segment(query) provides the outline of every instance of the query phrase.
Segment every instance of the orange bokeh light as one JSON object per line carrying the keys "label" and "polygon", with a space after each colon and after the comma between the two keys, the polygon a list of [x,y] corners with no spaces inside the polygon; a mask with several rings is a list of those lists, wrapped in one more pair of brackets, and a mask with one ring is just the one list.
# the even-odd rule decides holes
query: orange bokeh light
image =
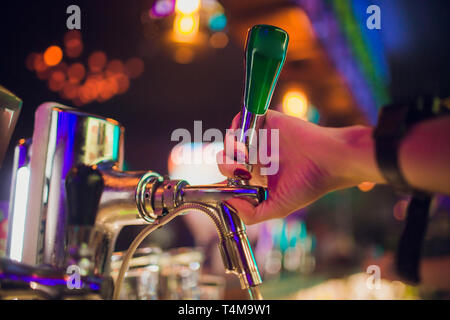
{"label": "orange bokeh light", "polygon": [[130,83],[128,76],[122,73],[119,73],[115,75],[114,78],[118,86],[118,94],[122,94],[126,92],[128,90]]}
{"label": "orange bokeh light", "polygon": [[58,46],[53,45],[46,49],[43,56],[44,62],[45,62],[47,66],[54,66],[58,65],[61,61],[63,57],[63,53],[61,48]]}
{"label": "orange bokeh light", "polygon": [[69,68],[67,74],[68,74],[69,82],[76,84],[80,82],[85,77],[86,71],[84,65],[80,63],[73,63]]}
{"label": "orange bokeh light", "polygon": [[34,59],[34,64],[33,62],[34,69],[37,72],[42,72],[46,70],[49,67],[45,64],[44,59],[42,54],[37,54]]}
{"label": "orange bokeh light", "polygon": [[56,92],[60,91],[64,86],[64,82],[58,82],[50,78],[48,85],[50,90]]}
{"label": "orange bokeh light", "polygon": [[38,79],[42,80],[46,80],[50,77],[51,71],[50,73],[50,69],[46,69],[42,71],[38,71],[36,74],[38,78]]}
{"label": "orange bokeh light", "polygon": [[77,97],[78,91],[78,86],[75,84],[68,82],[66,82],[62,90],[62,94],[63,98],[71,100]]}
{"label": "orange bokeh light", "polygon": [[69,41],[75,39],[81,40],[81,32],[77,30],[71,30],[67,32],[66,32],[63,39],[65,44]]}
{"label": "orange bokeh light", "polygon": [[66,77],[65,74],[61,71],[56,71],[51,74],[51,79],[55,81],[56,82],[64,82]]}
{"label": "orange bokeh light", "polygon": [[125,73],[125,67],[122,61],[115,59],[116,60],[111,60],[108,64],[106,68],[106,75],[108,76],[120,73]]}
{"label": "orange bokeh light", "polygon": [[71,40],[66,44],[65,49],[66,55],[71,58],[75,58],[79,56],[82,53],[83,49],[83,45],[80,39],[74,39],[72,40]]}
{"label": "orange bokeh light", "polygon": [[35,65],[35,60],[38,55],[37,53],[33,52],[34,53],[29,54],[26,59],[26,66],[28,70],[33,71],[35,68],[34,63]]}
{"label": "orange bokeh light", "polygon": [[105,66],[107,61],[107,58],[105,53],[101,51],[96,51],[89,56],[88,63],[89,69],[94,72],[101,72]]}
{"label": "orange bokeh light", "polygon": [[210,45],[214,48],[218,48],[218,49],[226,47],[229,41],[229,39],[225,32],[215,32],[210,38]]}
{"label": "orange bokeh light", "polygon": [[134,57],[136,58],[131,58],[127,61],[125,65],[128,76],[132,79],[134,79],[138,77],[143,73],[144,69],[144,62],[139,58]]}
{"label": "orange bokeh light", "polygon": [[181,48],[177,48],[174,53],[174,60],[178,63],[183,64],[187,64],[193,61],[194,57],[194,52],[191,48],[185,47],[179,47]]}
{"label": "orange bokeh light", "polygon": [[50,90],[55,91],[59,91],[63,89],[65,83],[66,75],[61,71],[55,71],[51,73],[48,83]]}
{"label": "orange bokeh light", "polygon": [[64,37],[65,54],[70,58],[74,58],[78,57],[81,53],[83,49],[83,45],[80,32],[76,30],[72,30],[67,32]]}
{"label": "orange bokeh light", "polygon": [[359,184],[358,187],[361,191],[366,192],[367,192],[373,189],[376,184],[372,182],[363,182]]}
{"label": "orange bokeh light", "polygon": [[113,60],[108,62],[106,54],[101,51],[96,51],[90,55],[86,64],[78,62],[74,63],[69,66],[66,62],[62,62],[63,57],[74,58],[79,56],[83,49],[83,45],[80,31],[73,30],[68,32],[64,36],[64,53],[59,46],[54,45],[47,48],[44,53],[32,53],[27,56],[25,63],[28,69],[36,72],[37,77],[42,80],[47,80],[48,87],[51,91],[58,92],[63,99],[71,100],[73,105],[78,107],[96,100],[102,102],[127,91],[130,85],[130,78],[137,78],[144,72],[144,63],[141,59],[136,57],[128,59],[126,63],[118,59]]}

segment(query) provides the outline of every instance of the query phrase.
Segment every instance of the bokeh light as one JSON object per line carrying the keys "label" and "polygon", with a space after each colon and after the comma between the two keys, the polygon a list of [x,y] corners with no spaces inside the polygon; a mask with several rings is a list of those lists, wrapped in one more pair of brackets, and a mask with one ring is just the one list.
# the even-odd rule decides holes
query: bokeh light
{"label": "bokeh light", "polygon": [[178,0],[176,1],[175,10],[179,13],[180,13],[184,15],[189,15],[198,11],[199,11],[201,2],[199,1],[201,0]]}
{"label": "bokeh light", "polygon": [[371,190],[375,187],[376,184],[375,183],[366,181],[367,182],[363,182],[359,184],[358,185],[358,189],[364,192],[367,192]]}
{"label": "bokeh light", "polygon": [[118,94],[122,94],[126,92],[128,90],[130,83],[129,79],[126,75],[122,73],[118,73],[113,76],[113,78],[116,82],[118,86]]}
{"label": "bokeh light", "polygon": [[82,52],[83,50],[83,45],[82,41],[81,34],[78,30],[71,30],[66,33],[64,37],[64,42],[65,54],[70,58],[75,58],[79,56]]}
{"label": "bokeh light", "polygon": [[227,35],[223,32],[215,32],[210,38],[210,45],[214,48],[218,48],[218,49],[226,47],[228,45],[229,39]]}
{"label": "bokeh light", "polygon": [[132,79],[134,79],[138,77],[143,73],[144,69],[144,62],[139,58],[134,57],[127,60],[125,64],[126,71],[128,76]]}
{"label": "bokeh light", "polygon": [[38,79],[43,80],[48,80],[51,74],[50,68],[49,70],[48,68],[42,71],[37,71],[36,76],[37,74]]}
{"label": "bokeh light", "polygon": [[75,84],[79,83],[84,79],[86,72],[84,65],[80,63],[73,63],[68,69],[68,78],[69,82]]}
{"label": "bokeh light", "polygon": [[45,63],[49,66],[55,66],[59,64],[62,61],[63,55],[62,49],[58,46],[54,45],[46,49],[43,56],[44,60]]}
{"label": "bokeh light", "polygon": [[110,61],[109,61],[106,68],[106,75],[112,75],[120,73],[125,73],[125,67],[122,61],[118,60],[119,59],[115,59]]}
{"label": "bokeh light", "polygon": [[48,66],[44,61],[43,54],[39,54],[35,55],[33,66],[34,66],[34,70],[37,72],[41,72],[45,71],[48,67]]}
{"label": "bokeh light", "polygon": [[193,34],[198,26],[196,23],[195,17],[192,15],[177,15],[177,16],[174,21],[174,30],[176,34],[187,35]]}
{"label": "bokeh light", "polygon": [[191,143],[177,144],[172,150],[169,156],[168,163],[168,169],[171,179],[183,179],[194,185],[217,183],[226,179],[220,172],[216,163],[216,153],[223,149],[223,142],[214,142],[212,143]]}
{"label": "bokeh light", "polygon": [[209,28],[213,31],[221,31],[225,28],[227,23],[227,19],[225,15],[223,13],[219,13],[219,14],[212,15],[209,20]]}
{"label": "bokeh light", "polygon": [[83,45],[80,32],[76,30],[66,32],[63,39],[65,51],[55,44],[46,49],[44,53],[33,52],[28,55],[25,61],[26,66],[30,71],[34,71],[39,79],[47,82],[48,87],[51,91],[56,92],[64,99],[70,100],[74,106],[79,107],[95,101],[99,102],[103,102],[110,99],[116,95],[126,93],[130,86],[130,79],[135,79],[142,75],[145,66],[143,60],[137,57],[133,57],[124,62],[118,59],[108,61],[106,53],[100,50],[95,51],[89,55],[86,62],[80,61],[74,62],[69,65],[62,59],[65,57],[71,59],[79,56],[83,49]]}
{"label": "bokeh light", "polygon": [[151,18],[162,18],[168,16],[174,12],[175,6],[175,0],[157,0],[152,7],[149,13]]}
{"label": "bokeh light", "polygon": [[34,67],[36,57],[38,56],[38,53],[34,52],[28,55],[25,62],[27,70],[34,71],[35,69],[35,65]]}
{"label": "bokeh light", "polygon": [[190,48],[184,47],[180,47],[182,48],[177,48],[174,53],[174,60],[178,63],[183,64],[187,64],[193,61],[194,57],[194,51]]}
{"label": "bokeh light", "polygon": [[104,68],[106,64],[107,60],[106,54],[104,52],[100,51],[96,51],[89,56],[88,63],[89,69],[93,72],[101,72]]}
{"label": "bokeh light", "polygon": [[66,82],[63,87],[62,92],[62,96],[64,99],[71,100],[77,97],[78,91],[78,87],[77,85],[70,82]]}
{"label": "bokeh light", "polygon": [[55,71],[51,73],[48,83],[48,85],[51,91],[55,91],[56,92],[62,89],[63,89],[65,83],[66,77],[66,75],[61,71]]}
{"label": "bokeh light", "polygon": [[306,96],[302,91],[298,90],[290,90],[284,95],[282,103],[282,108],[284,113],[291,116],[297,117],[302,119],[307,120],[308,100]]}

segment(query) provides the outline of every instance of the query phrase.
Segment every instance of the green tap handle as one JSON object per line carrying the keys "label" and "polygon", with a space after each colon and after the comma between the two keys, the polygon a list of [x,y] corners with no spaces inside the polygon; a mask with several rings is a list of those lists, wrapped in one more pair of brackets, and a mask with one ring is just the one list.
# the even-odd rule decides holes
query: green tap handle
{"label": "green tap handle", "polygon": [[246,76],[244,96],[244,107],[250,112],[256,115],[264,115],[268,108],[278,79],[286,57],[289,37],[287,32],[277,27],[266,25],[255,25],[250,29],[247,37],[246,50]]}

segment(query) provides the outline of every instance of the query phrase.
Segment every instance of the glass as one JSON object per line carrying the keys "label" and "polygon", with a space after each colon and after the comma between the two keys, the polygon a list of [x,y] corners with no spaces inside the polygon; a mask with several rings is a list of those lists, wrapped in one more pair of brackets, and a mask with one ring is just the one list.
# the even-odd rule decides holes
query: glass
{"label": "glass", "polygon": [[[129,265],[129,270],[126,272],[120,295],[120,299],[125,300],[155,300],[159,298],[158,293],[160,268],[159,264],[162,253],[161,249],[157,247],[149,247],[147,248],[141,248],[137,250]],[[117,252],[113,254],[111,264],[111,274],[115,282],[116,281],[123,257],[126,252]]]}
{"label": "glass", "polygon": [[221,276],[212,275],[206,274],[202,274],[199,279],[200,295],[200,300],[223,300],[225,295],[225,278]]}
{"label": "glass", "polygon": [[160,279],[159,294],[161,299],[174,300],[197,300],[201,299],[200,279],[201,269],[204,259],[203,251],[197,248],[189,248],[185,247],[183,248],[172,249],[163,254],[160,260],[160,266],[161,270],[160,275]]}

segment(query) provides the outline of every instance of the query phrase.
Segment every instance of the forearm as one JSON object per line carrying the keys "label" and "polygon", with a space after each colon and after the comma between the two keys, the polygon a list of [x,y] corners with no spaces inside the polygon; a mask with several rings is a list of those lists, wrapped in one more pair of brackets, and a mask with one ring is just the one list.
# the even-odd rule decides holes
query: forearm
{"label": "forearm", "polygon": [[440,118],[420,123],[413,128],[405,138],[400,146],[399,157],[400,167],[404,177],[409,184],[417,188],[429,191],[450,194],[450,116]]}
{"label": "forearm", "polygon": [[[415,125],[402,141],[398,153],[400,170],[408,183],[416,188],[431,192],[450,193],[450,116],[427,121]],[[346,176],[356,184],[363,181],[370,181],[381,184],[386,182],[377,164],[375,153],[375,144],[372,135],[373,129],[369,127],[356,126],[342,129],[340,135],[344,141],[347,167]]]}

